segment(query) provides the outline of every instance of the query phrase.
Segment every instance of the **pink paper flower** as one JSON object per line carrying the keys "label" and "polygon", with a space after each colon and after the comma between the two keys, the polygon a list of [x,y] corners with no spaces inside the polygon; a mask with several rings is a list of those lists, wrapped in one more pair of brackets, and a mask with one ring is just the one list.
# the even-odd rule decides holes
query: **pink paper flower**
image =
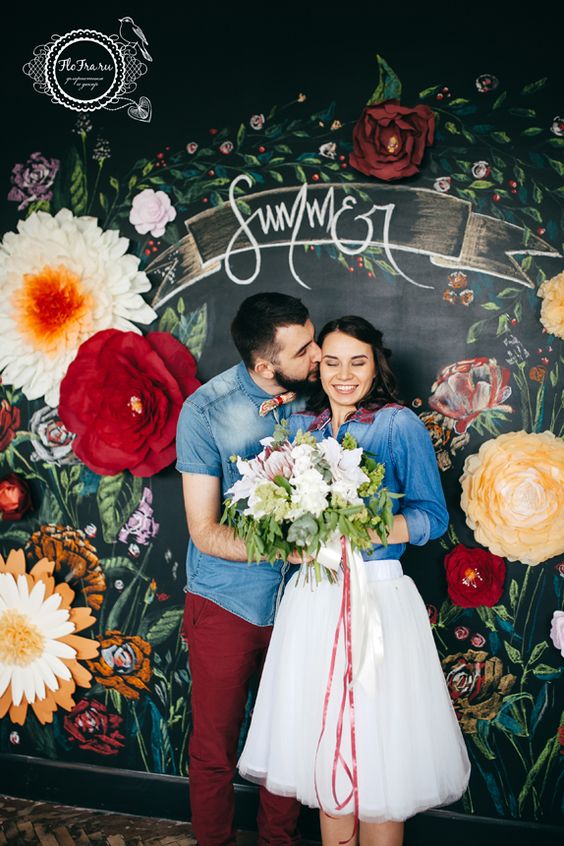
{"label": "pink paper flower", "polygon": [[163,191],[155,191],[151,189],[145,189],[134,197],[129,217],[130,222],[139,234],[146,234],[150,232],[153,237],[159,237],[164,234],[167,223],[175,219],[177,210],[172,206],[169,196]]}
{"label": "pink paper flower", "polygon": [[564,658],[564,611],[558,610],[554,612],[551,623],[550,637],[556,649],[558,649]]}

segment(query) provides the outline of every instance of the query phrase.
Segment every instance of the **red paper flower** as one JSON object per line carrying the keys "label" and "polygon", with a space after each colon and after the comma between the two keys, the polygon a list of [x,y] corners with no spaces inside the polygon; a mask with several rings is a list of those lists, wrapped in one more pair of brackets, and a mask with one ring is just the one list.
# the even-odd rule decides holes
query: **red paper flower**
{"label": "red paper flower", "polygon": [[410,176],[418,172],[423,158],[426,146],[432,144],[434,139],[435,119],[430,107],[420,104],[414,107],[405,107],[400,105],[398,100],[391,99],[381,103],[366,106],[353,131],[353,151],[349,159],[351,165],[364,174],[390,181]]}
{"label": "red paper flower", "polygon": [[4,521],[20,520],[28,509],[32,506],[30,491],[26,480],[15,473],[11,473],[0,479],[0,515]]}
{"label": "red paper flower", "polygon": [[432,387],[432,395],[429,399],[429,406],[446,417],[456,420],[454,427],[456,432],[460,434],[465,433],[469,425],[481,414],[492,409],[511,412],[512,407],[504,404],[511,394],[511,389],[509,385],[510,373],[508,369],[499,366],[495,359],[482,357],[457,362],[446,367],[439,373]]}
{"label": "red paper flower", "polygon": [[170,464],[175,458],[175,437],[177,421],[183,401],[200,385],[196,377],[196,362],[188,350],[168,333],[154,332],[144,337],[135,333],[109,329],[97,333],[82,344],[61,385],[59,415],[65,426],[77,436],[73,444],[74,453],[92,470],[102,475],[114,475],[128,468],[135,476],[151,476]]}
{"label": "red paper flower", "polygon": [[4,451],[13,440],[20,425],[21,416],[19,408],[15,406],[11,406],[5,398],[0,403],[0,452]]}
{"label": "red paper flower", "polygon": [[506,567],[504,559],[480,548],[469,548],[459,543],[444,558],[449,596],[454,604],[463,607],[493,606],[498,602],[502,594],[505,577]]}

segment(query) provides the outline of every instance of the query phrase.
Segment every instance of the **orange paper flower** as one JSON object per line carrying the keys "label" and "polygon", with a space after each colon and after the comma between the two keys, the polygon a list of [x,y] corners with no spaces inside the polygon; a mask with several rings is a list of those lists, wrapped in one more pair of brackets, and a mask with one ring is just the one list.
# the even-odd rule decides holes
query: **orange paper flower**
{"label": "orange paper flower", "polygon": [[504,434],[481,445],[478,453],[467,458],[461,479],[462,489],[461,505],[466,514],[466,522],[474,532],[476,540],[496,555],[503,556],[509,560],[534,565],[564,552],[564,443],[550,432],[530,433],[521,431]]}
{"label": "orange paper flower", "polygon": [[75,594],[66,583],[56,585],[53,577],[54,563],[43,558],[26,574],[24,550],[11,550],[6,563],[0,555],[0,719],[8,713],[12,722],[23,725],[30,705],[39,720],[43,724],[52,722],[53,712],[60,706],[69,711],[75,704],[73,695],[77,685],[90,687],[91,675],[78,661],[95,657],[98,652],[98,642],[75,634],[95,622],[89,608],[71,608]]}

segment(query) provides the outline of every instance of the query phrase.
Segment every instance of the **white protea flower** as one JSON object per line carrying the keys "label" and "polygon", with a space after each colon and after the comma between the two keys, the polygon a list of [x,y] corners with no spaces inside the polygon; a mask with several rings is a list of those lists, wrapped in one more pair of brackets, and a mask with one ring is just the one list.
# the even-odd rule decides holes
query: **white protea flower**
{"label": "white protea flower", "polygon": [[60,706],[69,711],[75,704],[72,696],[77,685],[90,687],[91,673],[78,663],[79,659],[92,658],[97,655],[99,646],[96,640],[77,636],[77,632],[95,623],[89,608],[70,608],[75,592],[65,583],[57,585],[52,577],[55,564],[44,558],[27,574],[23,550],[12,550],[6,562],[0,557],[0,719],[8,713],[12,722],[23,725],[30,705],[41,723],[52,722],[53,712]]}
{"label": "white protea flower", "polygon": [[318,445],[319,450],[329,465],[334,479],[330,490],[352,504],[359,504],[363,501],[358,495],[358,488],[363,484],[369,481],[368,477],[360,467],[363,452],[362,448],[345,449],[333,438],[328,438],[321,441]]}
{"label": "white protea flower", "polygon": [[130,243],[115,230],[102,231],[94,217],[76,217],[66,208],[54,216],[39,210],[18,223],[18,233],[8,232],[0,245],[0,287],[2,294],[0,317],[0,369],[3,383],[21,388],[28,399],[44,397],[47,404],[54,407],[58,404],[60,384],[81,343],[100,330],[111,328],[140,332],[133,322],[149,325],[157,316],[140,295],[152,287],[146,274],[138,270],[139,258],[125,253]]}

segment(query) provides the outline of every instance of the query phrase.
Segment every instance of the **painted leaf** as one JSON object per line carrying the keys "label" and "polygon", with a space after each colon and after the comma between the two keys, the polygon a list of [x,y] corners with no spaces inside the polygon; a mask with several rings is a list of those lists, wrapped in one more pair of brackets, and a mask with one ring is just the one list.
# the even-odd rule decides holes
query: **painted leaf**
{"label": "painted leaf", "polygon": [[522,659],[519,651],[508,642],[504,640],[504,645],[507,653],[509,657],[512,662],[518,664],[523,664]]}
{"label": "painted leaf", "polygon": [[159,620],[148,629],[146,636],[147,641],[154,646],[161,644],[171,636],[177,634],[183,614],[183,609],[169,609],[163,613]]}
{"label": "painted leaf", "polygon": [[544,680],[551,680],[559,678],[561,674],[561,669],[557,668],[544,664],[538,664],[533,670],[534,675],[538,678]]}
{"label": "painted leaf", "polygon": [[547,81],[547,76],[538,80],[528,84],[524,86],[521,92],[522,95],[533,93],[543,88]]}
{"label": "painted leaf", "polygon": [[367,103],[367,105],[376,104],[391,99],[400,99],[402,91],[402,85],[397,75],[384,59],[380,55],[376,55],[379,69],[379,83]]}
{"label": "painted leaf", "polygon": [[140,500],[141,496],[143,481],[140,477],[134,477],[129,474],[123,473],[110,477],[102,477],[96,496],[101,520],[104,542],[111,543],[115,542],[119,530],[127,521],[135,509]]}
{"label": "painted leaf", "polygon": [[75,215],[82,215],[86,209],[88,199],[86,191],[86,179],[83,164],[77,152],[74,150],[74,162],[71,175],[70,184],[71,207]]}

